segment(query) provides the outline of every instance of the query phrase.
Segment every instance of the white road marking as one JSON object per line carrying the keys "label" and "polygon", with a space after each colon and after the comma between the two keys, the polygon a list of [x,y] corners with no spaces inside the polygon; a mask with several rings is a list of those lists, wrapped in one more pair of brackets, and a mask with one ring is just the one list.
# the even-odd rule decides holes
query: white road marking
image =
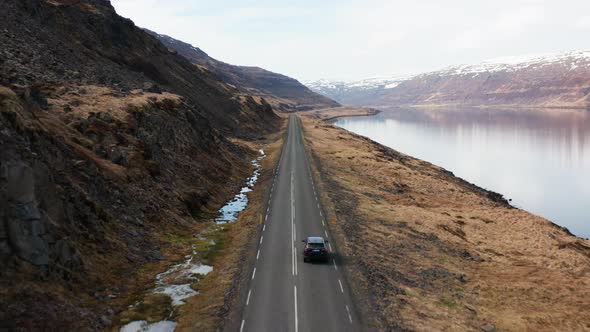
{"label": "white road marking", "polygon": [[343,285],[342,284],[340,279],[338,279],[339,285],[342,293],[344,293]]}
{"label": "white road marking", "polygon": [[266,225],[267,224],[263,225],[263,233],[265,231]]}
{"label": "white road marking", "polygon": [[328,237],[328,234],[326,230],[324,230],[326,238]]}
{"label": "white road marking", "polygon": [[245,320],[242,320],[240,330],[240,332],[242,332],[244,327]]}
{"label": "white road marking", "polygon": [[297,289],[295,285],[294,287],[294,296],[295,314],[295,331],[297,332],[298,330],[298,317],[297,300]]}
{"label": "white road marking", "polygon": [[332,248],[330,243],[328,244],[329,246],[329,250],[332,251]]}
{"label": "white road marking", "polygon": [[297,275],[297,259],[295,245],[296,238],[295,221],[295,213],[294,190],[294,174],[295,173],[291,172],[291,183],[290,181],[291,186],[290,190],[291,198],[291,213],[292,229],[291,227],[292,235],[292,273],[293,275]]}
{"label": "white road marking", "polygon": [[325,227],[324,219],[322,217],[322,225]]}
{"label": "white road marking", "polygon": [[268,219],[268,212],[265,217],[265,223]]}
{"label": "white road marking", "polygon": [[259,258],[260,252],[260,248],[257,253],[256,259],[258,260]]}
{"label": "white road marking", "polygon": [[252,281],[255,277],[256,269],[256,266],[253,271],[252,277]]}
{"label": "white road marking", "polygon": [[350,313],[350,311],[348,305],[346,305],[346,309],[348,314],[349,322],[352,323],[352,317]]}
{"label": "white road marking", "polygon": [[336,271],[338,269],[336,263],[336,262],[333,258],[333,264]]}
{"label": "white road marking", "polygon": [[247,307],[249,304],[249,302],[251,294],[251,290],[249,290],[247,298],[246,305]]}
{"label": "white road marking", "polygon": [[260,240],[260,244],[262,244],[263,240],[263,236],[261,236]]}
{"label": "white road marking", "polygon": [[295,275],[295,253],[293,247],[292,248],[292,275]]}
{"label": "white road marking", "polygon": [[299,274],[298,273],[298,266],[297,251],[298,250],[294,249],[294,254],[295,270],[295,275]]}
{"label": "white road marking", "polygon": [[323,216],[321,210],[320,212],[320,216],[324,217]]}

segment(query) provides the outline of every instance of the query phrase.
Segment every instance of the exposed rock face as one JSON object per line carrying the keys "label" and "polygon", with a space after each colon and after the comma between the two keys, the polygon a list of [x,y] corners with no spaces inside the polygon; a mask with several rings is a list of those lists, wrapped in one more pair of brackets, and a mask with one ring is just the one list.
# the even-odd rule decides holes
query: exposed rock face
{"label": "exposed rock face", "polygon": [[[0,230],[0,241],[2,236],[12,250],[21,258],[35,265],[49,265],[49,252],[47,243],[43,237],[45,233],[44,226],[41,220],[41,215],[37,207],[37,203],[34,192],[34,176],[32,168],[20,161],[10,161],[2,164],[0,171],[0,178],[3,183],[2,197],[1,201],[3,202],[0,214],[4,216],[0,227],[5,229]],[[0,244],[0,247],[6,247],[6,244]]]}
{"label": "exposed rock face", "polygon": [[324,94],[341,102],[356,105],[380,107],[399,106],[455,106],[564,107],[587,108],[590,104],[590,51],[577,51],[559,55],[538,57],[526,60],[518,59],[501,59],[474,65],[453,66],[439,71],[427,73],[400,80],[391,79],[384,84],[360,84],[356,82],[345,83],[320,81],[306,83],[312,90]]}
{"label": "exposed rock face", "polygon": [[302,111],[317,108],[326,108],[340,106],[337,102],[312,91],[295,79],[257,67],[240,66],[228,64],[212,58],[199,48],[167,36],[145,29],[172,50],[177,52],[192,62],[205,67],[227,82],[237,87],[243,92],[253,95],[257,95],[265,98],[275,107],[283,111]]}
{"label": "exposed rock face", "polygon": [[0,330],[20,331],[53,330],[76,331],[105,329],[120,306],[127,305],[111,299],[136,287],[138,268],[162,260],[166,235],[184,232],[234,194],[251,171],[250,159],[256,153],[235,142],[241,140],[258,140],[277,128],[279,119],[266,101],[249,97],[212,74],[169,50],[130,21],[117,16],[109,1],[4,0],[0,2],[0,265],[0,283],[11,287],[0,287]]}

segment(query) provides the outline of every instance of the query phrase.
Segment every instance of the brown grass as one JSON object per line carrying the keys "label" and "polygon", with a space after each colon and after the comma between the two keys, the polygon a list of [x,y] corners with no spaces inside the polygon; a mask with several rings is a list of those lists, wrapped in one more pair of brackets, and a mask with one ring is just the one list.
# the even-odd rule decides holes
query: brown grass
{"label": "brown grass", "polygon": [[590,262],[588,241],[577,238],[546,220],[489,198],[486,192],[455,177],[441,168],[383,147],[369,140],[309,117],[303,117],[306,143],[314,158],[316,171],[324,202],[329,214],[331,230],[337,237],[356,294],[363,296],[369,308],[366,324],[369,330],[405,329],[422,331],[443,330],[453,331],[480,330],[483,325],[490,323],[500,330],[522,331],[590,330]]}
{"label": "brown grass", "polygon": [[148,103],[149,101],[160,102],[164,100],[169,100],[177,102],[180,100],[180,96],[166,92],[159,93],[161,94],[146,92],[139,90],[134,90],[127,94],[123,95],[109,87],[101,86],[85,85],[87,86],[64,86],[57,88],[53,94],[54,98],[48,98],[51,110],[60,113],[69,108],[68,113],[73,116],[88,117],[90,113],[108,112],[115,119],[125,122],[128,115],[128,109],[131,107],[139,107]]}

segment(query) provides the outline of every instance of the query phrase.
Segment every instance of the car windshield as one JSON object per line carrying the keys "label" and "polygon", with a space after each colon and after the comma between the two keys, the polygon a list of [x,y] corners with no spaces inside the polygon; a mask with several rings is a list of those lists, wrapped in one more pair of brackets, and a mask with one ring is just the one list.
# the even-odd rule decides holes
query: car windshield
{"label": "car windshield", "polygon": [[308,246],[311,248],[324,248],[324,244],[322,243],[308,243]]}

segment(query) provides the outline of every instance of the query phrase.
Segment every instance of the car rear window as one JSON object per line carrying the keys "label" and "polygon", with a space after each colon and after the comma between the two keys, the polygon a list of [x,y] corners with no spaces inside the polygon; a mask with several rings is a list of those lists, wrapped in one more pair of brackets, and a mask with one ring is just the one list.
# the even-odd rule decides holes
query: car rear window
{"label": "car rear window", "polygon": [[308,243],[308,246],[311,248],[324,248],[324,244],[322,243]]}

